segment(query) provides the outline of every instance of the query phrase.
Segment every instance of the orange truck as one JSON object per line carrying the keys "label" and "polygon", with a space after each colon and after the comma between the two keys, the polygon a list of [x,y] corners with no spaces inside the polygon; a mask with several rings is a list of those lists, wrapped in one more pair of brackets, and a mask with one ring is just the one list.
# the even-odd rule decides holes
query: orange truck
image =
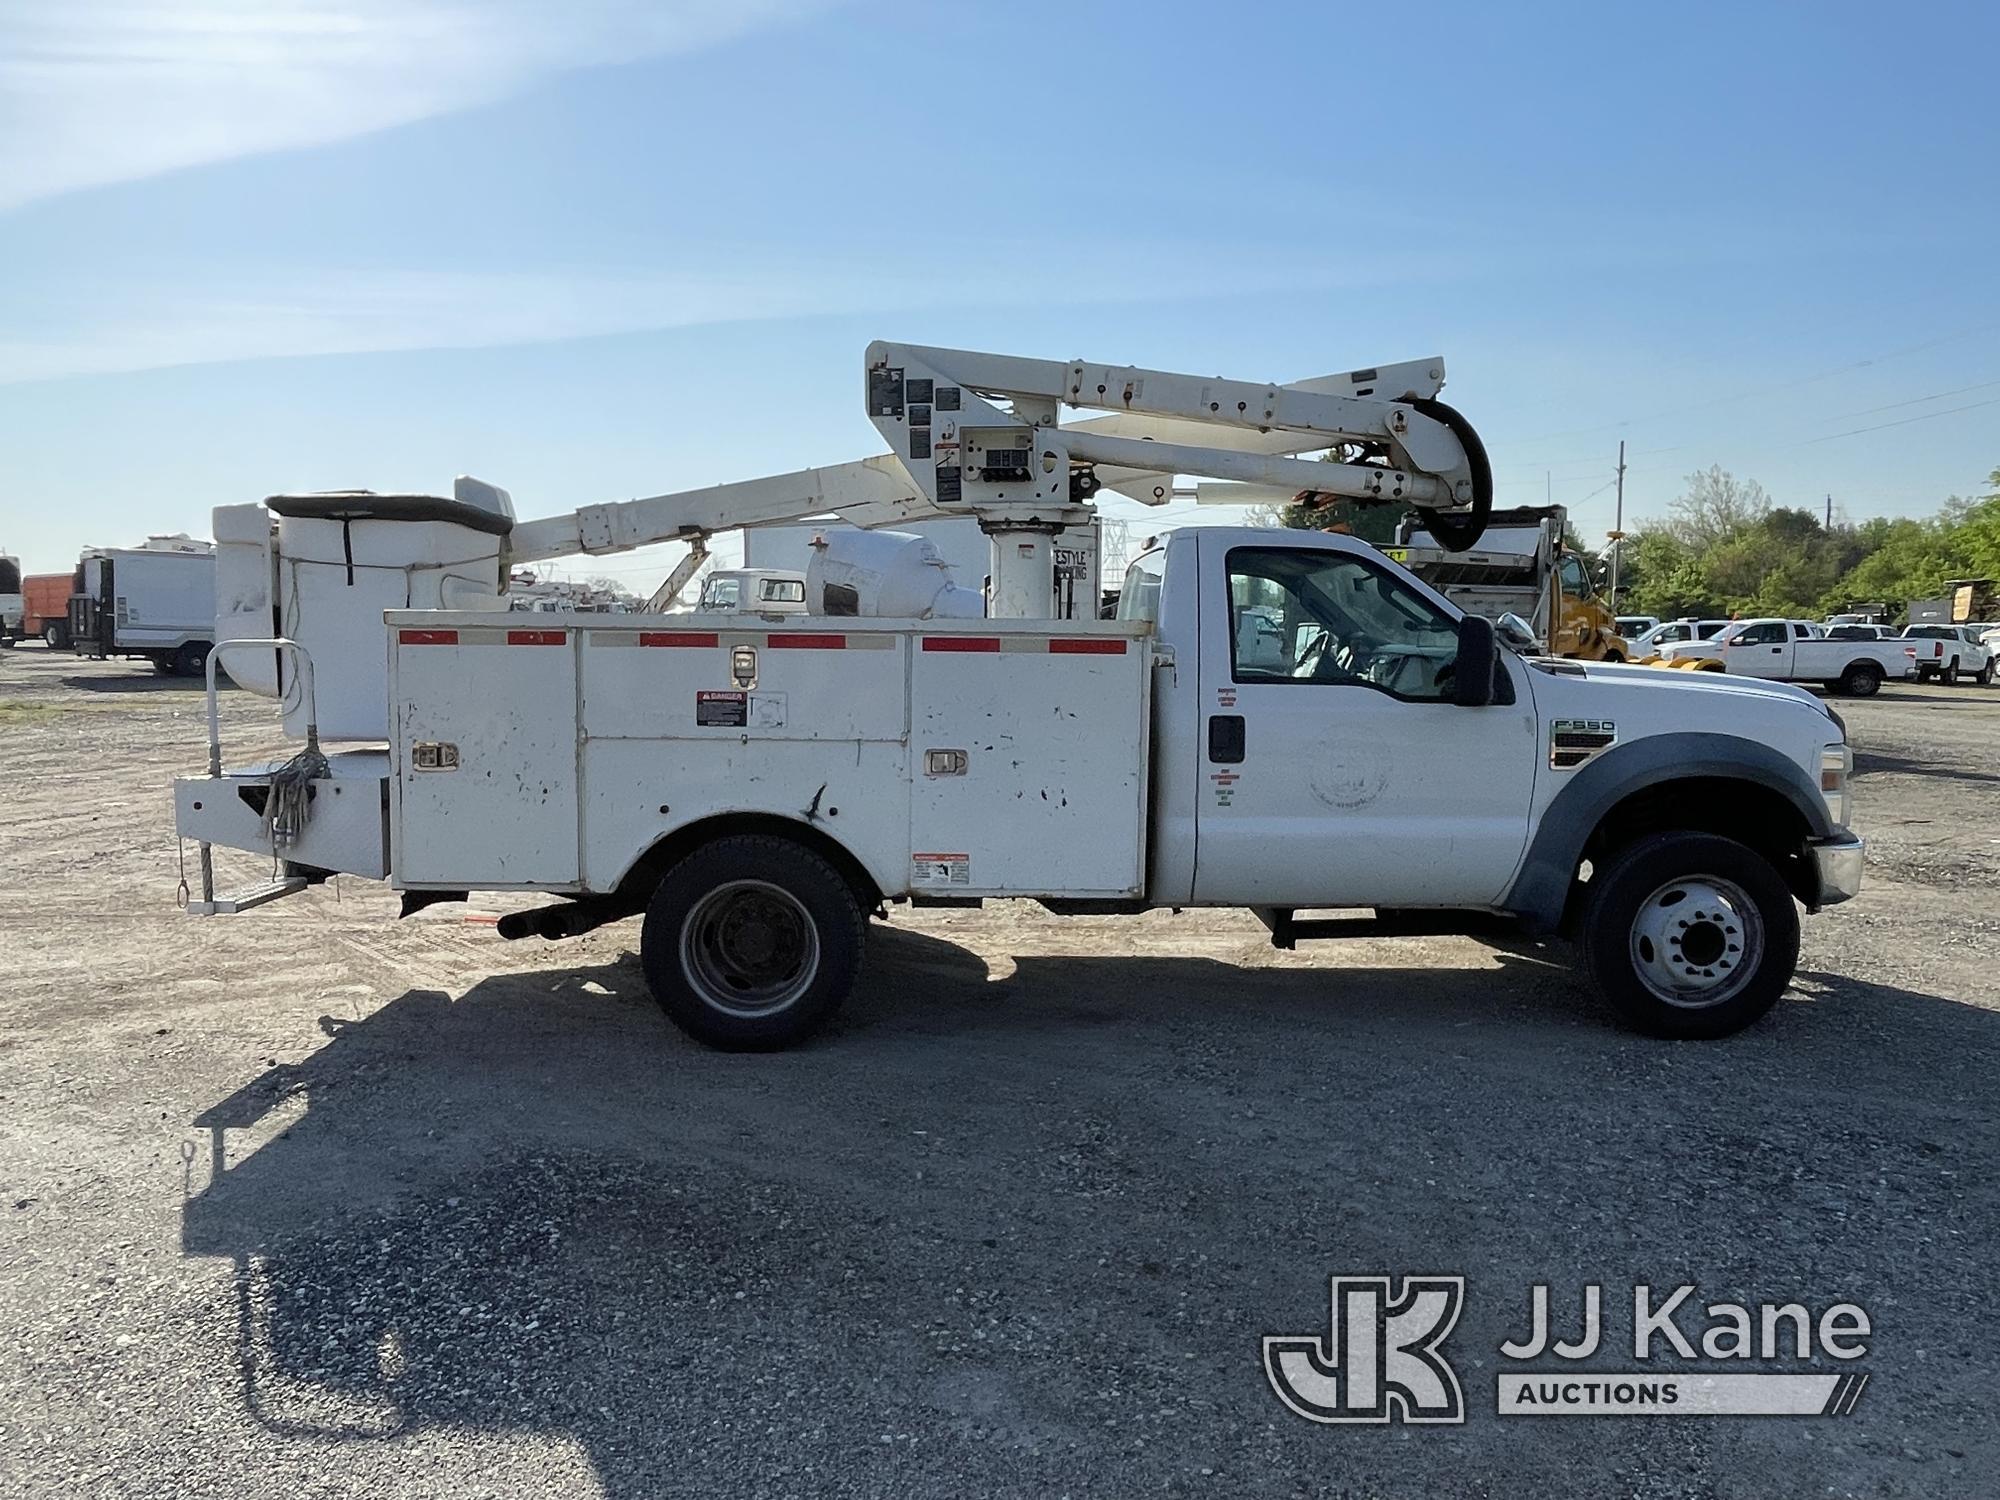
{"label": "orange truck", "polygon": [[72,573],[27,575],[22,581],[24,605],[21,633],[23,638],[41,638],[51,649],[65,649],[71,644],[68,620],[68,605],[75,581]]}

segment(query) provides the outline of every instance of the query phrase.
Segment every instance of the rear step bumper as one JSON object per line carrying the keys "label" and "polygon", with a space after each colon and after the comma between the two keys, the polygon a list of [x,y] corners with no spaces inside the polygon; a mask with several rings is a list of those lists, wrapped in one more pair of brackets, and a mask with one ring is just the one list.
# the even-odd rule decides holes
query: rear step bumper
{"label": "rear step bumper", "polygon": [[308,882],[303,876],[284,876],[242,888],[227,895],[210,900],[190,900],[184,909],[191,915],[204,916],[236,914],[298,892],[306,888]]}

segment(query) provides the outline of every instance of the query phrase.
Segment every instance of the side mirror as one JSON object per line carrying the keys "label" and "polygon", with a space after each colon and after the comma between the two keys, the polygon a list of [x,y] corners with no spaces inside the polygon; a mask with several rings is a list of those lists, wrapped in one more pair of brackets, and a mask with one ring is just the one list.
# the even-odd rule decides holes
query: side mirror
{"label": "side mirror", "polygon": [[1488,706],[1495,701],[1495,681],[1499,666],[1496,637],[1493,623],[1479,615],[1467,614],[1461,618],[1458,629],[1456,654],[1451,687],[1451,701],[1459,706],[1472,707]]}

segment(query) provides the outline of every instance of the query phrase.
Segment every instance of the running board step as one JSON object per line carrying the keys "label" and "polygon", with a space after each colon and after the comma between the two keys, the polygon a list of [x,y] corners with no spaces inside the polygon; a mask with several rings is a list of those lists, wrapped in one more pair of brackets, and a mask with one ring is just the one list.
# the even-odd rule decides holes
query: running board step
{"label": "running board step", "polygon": [[308,882],[304,876],[286,876],[245,887],[211,901],[190,900],[186,908],[188,914],[198,916],[227,915],[237,914],[285,897],[306,889]]}
{"label": "running board step", "polygon": [[1493,940],[1520,936],[1524,930],[1518,918],[1475,909],[1374,909],[1369,916],[1297,919],[1289,908],[1259,908],[1255,913],[1271,933],[1272,947],[1289,951],[1301,940],[1383,937],[1468,936]]}

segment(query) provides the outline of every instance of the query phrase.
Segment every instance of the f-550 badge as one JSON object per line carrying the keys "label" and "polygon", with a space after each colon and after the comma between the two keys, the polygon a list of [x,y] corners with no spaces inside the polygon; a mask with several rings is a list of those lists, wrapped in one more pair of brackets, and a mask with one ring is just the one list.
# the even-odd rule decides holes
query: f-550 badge
{"label": "f-550 badge", "polygon": [[1584,763],[1616,742],[1616,721],[1588,719],[1558,719],[1551,722],[1550,739],[1550,765],[1552,769],[1572,769]]}

